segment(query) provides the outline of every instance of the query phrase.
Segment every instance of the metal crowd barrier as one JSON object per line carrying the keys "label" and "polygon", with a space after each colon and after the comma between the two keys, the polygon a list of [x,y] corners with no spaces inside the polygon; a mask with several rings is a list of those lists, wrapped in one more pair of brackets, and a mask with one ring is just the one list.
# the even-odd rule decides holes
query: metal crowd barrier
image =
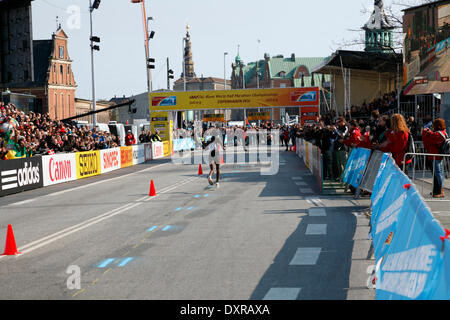
{"label": "metal crowd barrier", "polygon": [[[412,156],[412,161],[409,165],[403,164],[403,171],[416,185],[420,185],[421,194],[424,199],[429,200],[432,198],[432,191],[434,188],[435,163],[434,162],[435,157],[443,157],[443,171],[444,179],[442,189],[449,189],[449,196],[450,194],[450,155],[441,154],[419,153],[406,153],[404,157],[404,161],[408,156]],[[432,199],[445,200],[445,198],[434,198]],[[433,160],[427,159],[433,156]]]}
{"label": "metal crowd barrier", "polygon": [[384,153],[376,149],[371,155],[367,166],[360,183],[355,193],[355,199],[359,197],[362,191],[373,193],[373,189],[378,173],[382,160]]}

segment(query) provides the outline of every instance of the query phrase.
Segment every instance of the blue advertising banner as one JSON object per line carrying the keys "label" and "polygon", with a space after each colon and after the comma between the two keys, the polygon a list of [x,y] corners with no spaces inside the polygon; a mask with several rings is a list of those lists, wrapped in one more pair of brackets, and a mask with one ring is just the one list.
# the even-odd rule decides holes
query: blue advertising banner
{"label": "blue advertising banner", "polygon": [[350,154],[347,160],[347,161],[343,176],[343,181],[346,183],[348,183],[349,179],[351,174],[353,174],[354,164],[355,166],[355,161],[354,161],[357,154],[357,149],[353,149]]}
{"label": "blue advertising banner", "polygon": [[373,242],[376,264],[376,300],[434,300],[450,298],[450,256],[444,253],[449,253],[450,240],[443,242],[440,237],[444,235],[444,230],[437,220],[433,216],[431,212],[410,180],[395,164],[391,157],[386,156],[383,160],[379,170],[377,179],[373,189],[372,200],[371,234]]}
{"label": "blue advertising banner", "polygon": [[195,149],[195,143],[193,139],[191,138],[187,138],[183,139],[174,139],[173,142],[173,150],[176,151],[188,150]]}
{"label": "blue advertising banner", "polygon": [[352,151],[347,162],[343,177],[344,182],[351,185],[356,188],[358,187],[360,183],[369,160],[371,154],[371,150],[363,148],[357,148],[352,150]]}

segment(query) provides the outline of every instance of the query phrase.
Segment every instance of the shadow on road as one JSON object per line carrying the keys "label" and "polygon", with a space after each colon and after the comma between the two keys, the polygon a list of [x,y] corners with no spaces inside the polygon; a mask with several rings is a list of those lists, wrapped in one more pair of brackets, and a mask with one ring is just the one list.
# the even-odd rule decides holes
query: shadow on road
{"label": "shadow on road", "polygon": [[[363,207],[326,207],[327,216],[323,217],[303,216],[295,231],[290,235],[270,266],[263,276],[250,297],[251,300],[263,300],[271,288],[299,288],[300,291],[296,299],[301,300],[346,300],[349,286],[350,269],[352,262],[353,240],[357,224],[357,219],[351,212],[364,209]],[[299,248],[320,248],[320,254],[315,264],[309,265],[292,265],[293,258]],[[306,231],[309,224],[327,224],[326,235],[306,235]],[[286,210],[285,214],[292,214],[294,210]],[[281,209],[277,214],[284,214]]]}

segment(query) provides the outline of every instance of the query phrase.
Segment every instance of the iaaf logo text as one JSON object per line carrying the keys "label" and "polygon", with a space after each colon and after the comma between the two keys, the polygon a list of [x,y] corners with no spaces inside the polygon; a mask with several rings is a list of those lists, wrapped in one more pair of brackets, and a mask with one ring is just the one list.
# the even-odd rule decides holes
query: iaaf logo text
{"label": "iaaf logo text", "polygon": [[1,176],[2,190],[6,190],[33,184],[40,183],[40,176],[39,167],[33,167],[33,162],[28,162],[30,163],[24,162],[24,168],[4,171],[1,172]]}

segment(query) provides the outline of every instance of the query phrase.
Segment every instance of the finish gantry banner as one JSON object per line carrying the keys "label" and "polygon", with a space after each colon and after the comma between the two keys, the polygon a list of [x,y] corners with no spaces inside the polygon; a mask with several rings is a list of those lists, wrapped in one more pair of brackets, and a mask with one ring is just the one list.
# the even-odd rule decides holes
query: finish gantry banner
{"label": "finish gantry banner", "polygon": [[320,102],[319,99],[319,87],[310,87],[308,88],[282,88],[260,89],[224,90],[220,91],[199,91],[177,92],[163,92],[150,94],[150,111],[169,111],[223,109],[232,109],[237,108],[241,109],[262,107],[266,108],[277,107],[318,106]]}

